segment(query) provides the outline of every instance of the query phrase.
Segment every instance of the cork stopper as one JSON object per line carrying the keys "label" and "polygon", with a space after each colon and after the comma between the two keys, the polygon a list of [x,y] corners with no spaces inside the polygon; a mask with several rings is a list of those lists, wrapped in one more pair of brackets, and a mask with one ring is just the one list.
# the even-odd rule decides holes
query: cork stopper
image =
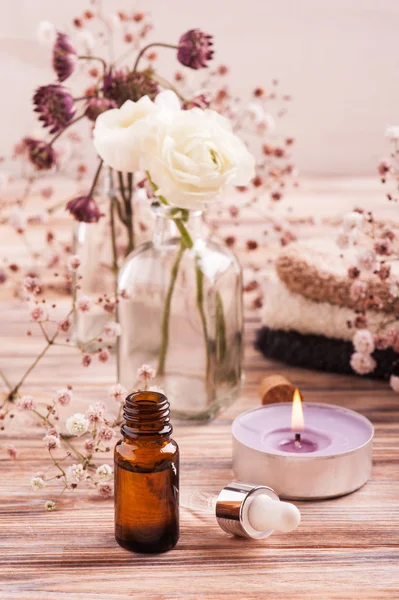
{"label": "cork stopper", "polygon": [[261,382],[259,388],[259,393],[262,405],[283,402],[291,402],[296,387],[287,379],[283,375],[277,374],[273,374],[264,378]]}

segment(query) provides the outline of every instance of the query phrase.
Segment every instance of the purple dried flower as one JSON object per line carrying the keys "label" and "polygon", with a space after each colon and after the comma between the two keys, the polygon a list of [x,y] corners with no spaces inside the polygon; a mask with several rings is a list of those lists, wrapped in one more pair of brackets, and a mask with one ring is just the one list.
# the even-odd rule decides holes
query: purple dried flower
{"label": "purple dried flower", "polygon": [[25,146],[28,152],[29,158],[32,163],[39,170],[47,170],[51,168],[55,165],[56,161],[56,154],[54,150],[51,145],[43,141],[32,138],[25,138],[24,141]]}
{"label": "purple dried flower", "polygon": [[182,104],[182,109],[185,110],[189,110],[193,108],[207,109],[210,105],[210,103],[207,99],[205,95],[206,94],[199,94],[191,99],[191,100],[184,101]]}
{"label": "purple dried flower", "polygon": [[150,77],[151,71],[147,70],[140,72],[126,72],[122,71],[110,72],[104,77],[103,84],[103,93],[105,97],[114,101],[119,108],[125,101],[129,99],[136,102],[142,97],[147,95],[153,101],[159,91],[158,84]]}
{"label": "purple dried flower", "polygon": [[213,43],[212,36],[205,33],[198,29],[192,29],[182,35],[179,41],[177,57],[182,64],[193,69],[200,69],[208,66],[206,62],[212,59],[214,52],[212,48]]}
{"label": "purple dried flower", "polygon": [[100,114],[110,109],[118,107],[115,101],[111,99],[107,98],[92,98],[88,103],[85,111],[85,115],[89,118],[88,119],[94,122]]}
{"label": "purple dried flower", "polygon": [[66,208],[74,217],[77,221],[89,223],[93,223],[98,222],[102,215],[102,214],[98,205],[92,196],[88,195],[89,196],[83,196],[70,200],[67,205]]}
{"label": "purple dried flower", "polygon": [[57,35],[56,41],[53,48],[53,67],[57,75],[59,81],[62,82],[70,76],[74,70],[77,62],[77,55],[68,35],[63,33],[58,32]]}
{"label": "purple dried flower", "polygon": [[72,95],[61,86],[56,84],[50,84],[52,85],[42,86],[37,89],[34,95],[33,100],[35,107],[34,111],[40,114],[39,120],[43,122],[43,127],[50,127],[50,133],[55,133],[63,129],[73,117],[76,111]]}

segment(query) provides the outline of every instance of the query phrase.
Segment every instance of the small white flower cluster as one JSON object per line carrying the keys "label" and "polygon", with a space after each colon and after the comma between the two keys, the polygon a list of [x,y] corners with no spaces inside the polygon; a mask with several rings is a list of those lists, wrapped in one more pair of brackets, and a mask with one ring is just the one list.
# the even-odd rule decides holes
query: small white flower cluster
{"label": "small white flower cluster", "polygon": [[73,464],[67,469],[66,478],[69,485],[76,486],[80,482],[86,479],[88,475],[88,471],[84,468],[83,464],[79,463],[80,464]]}
{"label": "small white flower cluster", "polygon": [[96,473],[97,480],[102,482],[106,482],[110,481],[113,477],[113,469],[110,465],[106,464],[104,464],[97,468]]}
{"label": "small white flower cluster", "polygon": [[371,355],[375,348],[374,339],[372,333],[366,329],[360,329],[354,334],[353,343],[355,351],[351,358],[351,362],[350,363],[353,370],[360,375],[364,375],[373,371],[377,364]]}
{"label": "small white flower cluster", "polygon": [[89,421],[84,414],[80,413],[76,413],[68,418],[66,422],[66,428],[69,434],[79,437],[87,432],[89,427]]}

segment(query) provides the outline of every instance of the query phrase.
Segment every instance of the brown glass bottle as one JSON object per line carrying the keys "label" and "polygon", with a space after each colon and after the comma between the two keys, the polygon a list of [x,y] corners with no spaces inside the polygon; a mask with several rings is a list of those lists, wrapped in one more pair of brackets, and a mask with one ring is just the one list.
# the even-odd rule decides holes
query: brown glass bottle
{"label": "brown glass bottle", "polygon": [[171,439],[172,427],[170,423],[169,401],[162,393],[149,391],[141,391],[130,394],[126,399],[124,407],[124,416],[125,422],[121,429],[123,439],[117,443],[114,454],[115,472],[115,538],[122,547],[135,552],[154,553],[164,552],[175,546],[179,537],[179,451],[176,442]]}

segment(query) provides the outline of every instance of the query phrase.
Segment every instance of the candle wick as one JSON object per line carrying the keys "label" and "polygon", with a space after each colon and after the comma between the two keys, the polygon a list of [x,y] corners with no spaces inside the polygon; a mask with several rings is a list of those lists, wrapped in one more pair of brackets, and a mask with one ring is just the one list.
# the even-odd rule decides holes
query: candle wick
{"label": "candle wick", "polygon": [[295,436],[295,442],[294,442],[296,447],[300,448],[301,446],[301,435],[300,433],[296,433]]}

